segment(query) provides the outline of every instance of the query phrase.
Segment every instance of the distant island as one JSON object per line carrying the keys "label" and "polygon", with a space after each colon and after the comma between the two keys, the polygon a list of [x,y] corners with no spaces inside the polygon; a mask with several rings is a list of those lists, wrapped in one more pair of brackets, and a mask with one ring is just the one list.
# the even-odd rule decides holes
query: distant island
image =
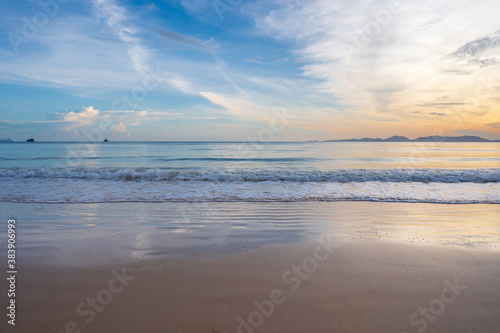
{"label": "distant island", "polygon": [[26,141],[27,142],[34,142],[36,141],[32,138],[31,138]]}
{"label": "distant island", "polygon": [[402,136],[393,136],[385,139],[377,138],[348,139],[334,140],[327,140],[322,142],[500,142],[500,140],[490,140],[486,139],[476,136],[460,136],[456,137],[444,136],[436,136],[420,137],[412,140],[406,137]]}
{"label": "distant island", "polygon": [[11,143],[14,141],[9,138],[6,139],[0,139],[0,143]]}

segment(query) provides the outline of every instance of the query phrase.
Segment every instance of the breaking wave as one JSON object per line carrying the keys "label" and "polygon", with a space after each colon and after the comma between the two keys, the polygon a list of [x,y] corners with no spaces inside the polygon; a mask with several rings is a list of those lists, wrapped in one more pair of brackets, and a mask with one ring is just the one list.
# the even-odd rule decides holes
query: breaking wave
{"label": "breaking wave", "polygon": [[159,169],[79,169],[72,170],[64,169],[0,169],[0,178],[38,178],[61,179],[105,180],[124,181],[194,181],[217,182],[263,182],[267,181],[280,182],[322,182],[345,183],[357,182],[438,183],[500,183],[500,169],[402,169],[380,170],[364,169],[321,171],[290,171],[282,170],[260,171],[238,171],[214,170],[206,171]]}

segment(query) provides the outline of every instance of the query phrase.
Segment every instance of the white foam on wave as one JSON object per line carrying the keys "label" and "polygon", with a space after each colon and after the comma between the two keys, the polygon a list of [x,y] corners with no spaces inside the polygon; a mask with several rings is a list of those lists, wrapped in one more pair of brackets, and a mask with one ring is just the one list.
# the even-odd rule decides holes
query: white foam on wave
{"label": "white foam on wave", "polygon": [[262,182],[269,181],[292,182],[336,182],[340,183],[359,182],[385,182],[458,183],[466,182],[477,183],[500,183],[500,169],[411,169],[367,170],[363,169],[320,171],[289,171],[281,170],[259,171],[242,171],[210,170],[201,171],[191,170],[145,169],[113,169],[101,170],[84,169],[80,170],[56,169],[0,169],[0,178],[31,178],[66,179],[97,180],[130,181],[197,181],[220,182]]}
{"label": "white foam on wave", "polygon": [[0,179],[0,201],[26,202],[77,203],[148,202],[186,201],[190,202],[207,201],[336,201],[344,200],[355,201],[363,200],[376,201],[392,201],[459,204],[476,203],[500,204],[500,183],[468,183],[368,182],[352,182],[348,183],[330,182],[283,182],[277,181],[255,182],[180,182],[176,181],[154,182],[120,182],[109,180],[92,181],[77,179],[58,179],[36,178],[27,180],[23,178]]}

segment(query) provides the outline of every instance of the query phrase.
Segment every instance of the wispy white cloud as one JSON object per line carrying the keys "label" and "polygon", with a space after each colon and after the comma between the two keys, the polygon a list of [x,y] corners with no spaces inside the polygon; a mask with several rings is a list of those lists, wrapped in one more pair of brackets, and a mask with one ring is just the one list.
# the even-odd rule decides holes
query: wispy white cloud
{"label": "wispy white cloud", "polygon": [[211,47],[205,43],[193,37],[184,35],[173,31],[169,31],[157,29],[155,31],[162,37],[167,40],[171,44],[175,44],[177,49],[181,49],[183,48],[188,49],[192,49],[202,51],[207,51],[211,50]]}
{"label": "wispy white cloud", "polygon": [[[267,14],[262,12],[255,15],[256,24],[263,34],[294,42],[295,57],[304,61],[302,69],[304,75],[321,80],[320,89],[339,99],[344,109],[354,116],[379,116],[392,113],[393,120],[400,116],[406,117],[405,113],[417,105],[436,103],[446,96],[445,102],[463,104],[467,96],[473,95],[478,84],[477,77],[499,67],[493,54],[498,55],[495,34],[500,27],[496,13],[500,11],[500,2],[492,0],[477,2],[444,0],[436,1],[400,1],[399,9],[392,6],[394,2],[377,0],[347,1],[310,0],[306,1],[275,1],[276,8]],[[464,64],[456,56],[469,49],[474,49],[477,55],[471,61],[470,56]],[[478,60],[480,50],[485,53]]]}
{"label": "wispy white cloud", "polygon": [[158,57],[158,45],[151,45],[152,36],[157,35],[152,27],[145,28],[141,26],[140,14],[124,7],[124,4],[113,0],[96,0],[86,4],[89,12],[94,14],[67,12],[63,11],[29,43],[36,52],[21,52],[16,55],[7,53],[0,49],[0,83],[11,83],[78,90],[78,93],[113,92],[121,90],[128,90],[137,85],[147,76],[151,74],[157,75],[156,68],[163,68],[160,86],[155,89],[162,90],[179,91],[190,94],[195,94],[191,81],[197,81],[197,76],[189,69],[197,67],[196,62],[172,57]]}
{"label": "wispy white cloud", "polygon": [[38,34],[35,40],[31,41],[32,52],[23,52],[17,55],[11,55],[5,54],[0,60],[0,83],[20,83],[26,85],[52,87],[70,89],[84,88],[91,89],[122,89],[130,87],[130,82],[137,81],[137,74],[128,55],[128,46],[119,40],[113,40],[113,35],[103,33],[101,25],[92,17],[74,14],[67,14],[63,12],[60,16]]}
{"label": "wispy white cloud", "polygon": [[133,63],[135,69],[140,75],[145,75],[152,71],[148,65],[148,61],[149,53],[147,49],[143,47],[140,40],[137,36],[139,29],[130,23],[129,15],[126,10],[126,9],[120,6],[113,0],[95,0],[95,2],[99,12],[104,18],[109,26],[121,41],[127,44],[128,48],[128,53]]}

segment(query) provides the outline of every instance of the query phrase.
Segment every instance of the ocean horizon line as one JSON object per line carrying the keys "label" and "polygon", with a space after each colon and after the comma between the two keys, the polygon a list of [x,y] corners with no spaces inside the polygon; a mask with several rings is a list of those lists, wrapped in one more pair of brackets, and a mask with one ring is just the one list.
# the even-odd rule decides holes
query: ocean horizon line
{"label": "ocean horizon line", "polygon": [[436,135],[424,137],[418,137],[414,139],[410,139],[404,136],[399,136],[395,135],[384,139],[380,138],[370,138],[366,137],[358,139],[354,138],[348,139],[311,140],[291,141],[282,141],[274,140],[270,141],[258,140],[176,140],[118,140],[110,141],[107,139],[96,141],[98,140],[68,141],[56,141],[52,140],[46,141],[36,141],[32,138],[25,141],[15,141],[9,138],[5,139],[0,139],[0,143],[260,143],[319,143],[342,142],[381,143],[388,143],[432,142],[447,143],[445,142],[460,143],[468,142],[475,143],[491,143],[500,142],[500,140],[495,140],[487,139],[477,136],[472,136],[468,135],[462,136],[438,136]]}

